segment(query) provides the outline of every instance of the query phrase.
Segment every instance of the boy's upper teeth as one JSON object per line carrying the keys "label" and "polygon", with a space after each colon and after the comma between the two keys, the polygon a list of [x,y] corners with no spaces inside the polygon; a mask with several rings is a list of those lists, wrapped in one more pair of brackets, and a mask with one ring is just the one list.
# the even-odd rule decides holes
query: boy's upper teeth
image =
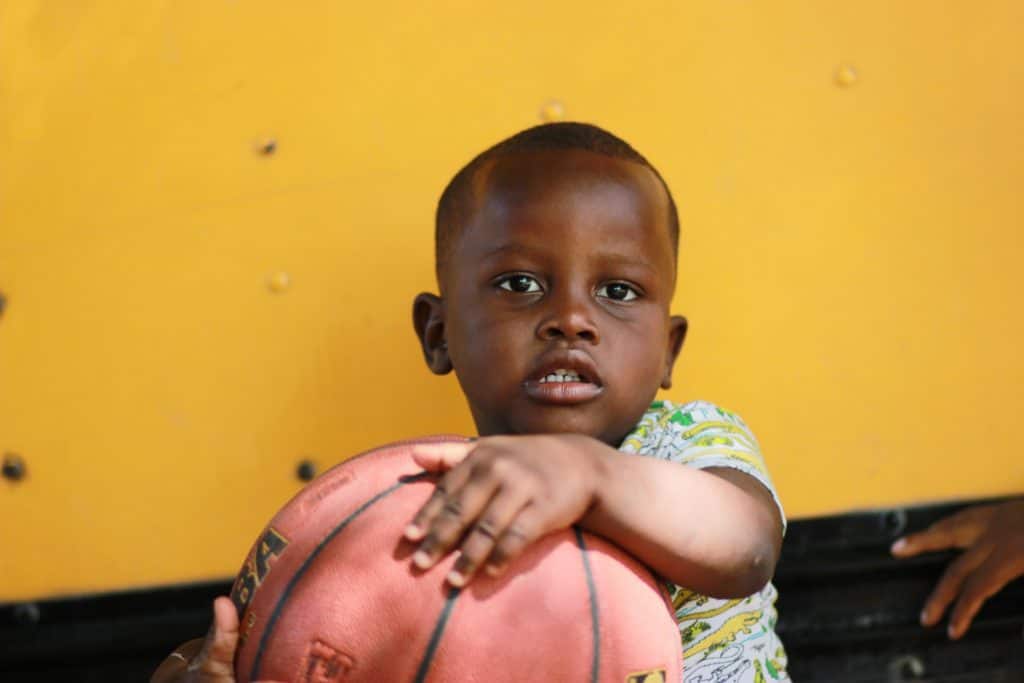
{"label": "boy's upper teeth", "polygon": [[575,370],[557,369],[546,375],[539,380],[539,383],[556,382],[581,382],[581,377]]}

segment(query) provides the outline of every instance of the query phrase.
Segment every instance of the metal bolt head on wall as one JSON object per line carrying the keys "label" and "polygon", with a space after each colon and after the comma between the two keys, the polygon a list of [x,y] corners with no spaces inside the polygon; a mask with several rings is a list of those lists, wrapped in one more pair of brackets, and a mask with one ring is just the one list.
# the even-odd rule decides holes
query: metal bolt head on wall
{"label": "metal bolt head on wall", "polygon": [[563,120],[565,117],[565,109],[564,105],[561,101],[552,99],[545,102],[540,109],[539,115],[542,122],[547,123]]}
{"label": "metal bolt head on wall", "polygon": [[27,468],[22,458],[18,455],[14,453],[5,453],[3,457],[1,472],[4,479],[15,482],[21,481],[27,475]]}
{"label": "metal bolt head on wall", "polygon": [[846,88],[853,86],[859,81],[859,76],[857,71],[852,65],[844,64],[838,67],[835,73],[834,79],[836,84],[841,87]]}
{"label": "metal bolt head on wall", "polygon": [[268,277],[267,282],[268,289],[273,293],[278,294],[286,292],[290,286],[290,275],[286,272],[280,271],[272,274]]}
{"label": "metal bolt head on wall", "polygon": [[268,137],[256,140],[253,144],[254,150],[259,154],[263,156],[271,156],[275,154],[278,149],[278,143],[276,139]]}
{"label": "metal bolt head on wall", "polygon": [[310,460],[303,460],[298,465],[296,469],[296,475],[300,481],[308,482],[314,479],[317,474],[317,469],[315,463]]}

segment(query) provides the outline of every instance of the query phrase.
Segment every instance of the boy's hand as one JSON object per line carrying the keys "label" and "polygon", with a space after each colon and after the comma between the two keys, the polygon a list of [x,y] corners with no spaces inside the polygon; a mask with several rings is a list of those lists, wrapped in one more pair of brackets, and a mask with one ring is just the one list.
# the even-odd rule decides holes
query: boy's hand
{"label": "boy's hand", "polygon": [[552,531],[568,527],[583,517],[593,503],[605,466],[597,442],[580,435],[491,436],[467,443],[419,445],[414,448],[412,458],[424,469],[435,472],[447,472],[439,482],[434,493],[413,519],[404,534],[408,540],[421,543],[412,560],[418,568],[428,569],[460,543],[459,556],[447,579],[452,586],[463,587],[483,565],[489,574],[496,576],[533,541]]}
{"label": "boy's hand", "polygon": [[[153,675],[149,683],[235,683],[233,660],[237,646],[239,622],[236,610],[229,598],[219,596],[213,603],[214,618],[205,640],[196,639],[180,646],[168,656]],[[270,680],[262,683],[275,683]]]}
{"label": "boy's hand", "polygon": [[971,507],[938,521],[926,530],[899,539],[892,546],[892,554],[897,557],[910,557],[924,552],[957,548],[967,550],[949,565],[925,604],[921,614],[922,625],[931,626],[938,622],[955,598],[956,603],[949,620],[948,633],[950,638],[957,639],[967,631],[974,617],[985,601],[1012,580],[1024,574],[1024,500],[1004,503]]}

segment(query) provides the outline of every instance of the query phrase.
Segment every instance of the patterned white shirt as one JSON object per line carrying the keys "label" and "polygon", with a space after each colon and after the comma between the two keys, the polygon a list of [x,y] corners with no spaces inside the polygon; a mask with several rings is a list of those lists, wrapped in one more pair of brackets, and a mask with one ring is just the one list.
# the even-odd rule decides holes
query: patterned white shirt
{"label": "patterned white shirt", "polygon": [[[682,641],[685,683],[755,683],[788,682],[786,653],[774,629],[778,617],[774,605],[778,593],[770,582],[759,592],[741,599],[717,599],[701,595],[681,586],[668,584]],[[619,451],[655,457],[697,468],[726,467],[739,470],[759,481],[771,493],[785,525],[785,517],[755,437],[737,415],[704,401],[676,404],[666,400],[652,404],[632,433],[622,443]]]}

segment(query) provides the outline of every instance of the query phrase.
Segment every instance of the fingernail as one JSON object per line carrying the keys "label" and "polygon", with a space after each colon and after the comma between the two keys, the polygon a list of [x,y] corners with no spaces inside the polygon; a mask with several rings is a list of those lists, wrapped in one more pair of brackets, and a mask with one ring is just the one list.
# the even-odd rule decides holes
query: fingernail
{"label": "fingernail", "polygon": [[504,564],[488,564],[485,568],[486,573],[490,576],[494,577],[498,577],[505,571],[506,565]]}
{"label": "fingernail", "polygon": [[928,626],[929,624],[928,618],[928,614],[927,610],[921,610],[923,611],[920,613],[919,620],[922,626]]}
{"label": "fingernail", "polygon": [[446,578],[447,582],[456,588],[460,588],[464,586],[466,582],[466,577],[458,571],[453,570],[448,573]]}
{"label": "fingernail", "polygon": [[422,538],[424,532],[417,525],[413,524],[409,524],[404,531],[404,536],[406,539],[414,541]]}
{"label": "fingernail", "polygon": [[431,557],[427,552],[420,550],[413,555],[412,561],[414,565],[420,569],[427,569],[432,565]]}
{"label": "fingernail", "polygon": [[947,629],[947,634],[949,638],[955,640],[959,634],[957,629],[951,624]]}
{"label": "fingernail", "polygon": [[902,538],[897,540],[892,544],[890,549],[891,553],[895,554],[900,552],[905,549],[907,544],[905,539]]}

